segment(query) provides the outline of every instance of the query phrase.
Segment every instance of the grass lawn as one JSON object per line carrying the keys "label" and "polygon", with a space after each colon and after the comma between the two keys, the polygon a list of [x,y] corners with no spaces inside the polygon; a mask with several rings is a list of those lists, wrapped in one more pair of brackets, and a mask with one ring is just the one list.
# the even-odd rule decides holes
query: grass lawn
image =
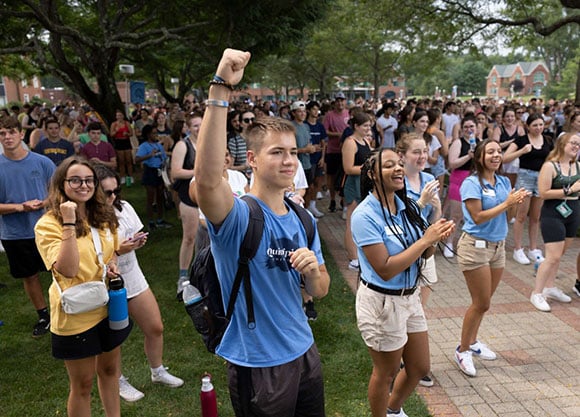
{"label": "grass lawn", "polygon": [[[166,218],[175,225],[173,229],[156,231],[150,234],[148,244],[138,252],[139,261],[160,306],[165,327],[165,343],[164,364],[169,367],[171,372],[185,380],[185,385],[177,390],[151,384],[147,362],[144,354],[142,333],[136,326],[122,349],[123,372],[133,385],[145,393],[145,398],[132,404],[121,401],[122,416],[200,416],[199,395],[201,374],[211,372],[218,397],[220,417],[233,417],[228,394],[224,360],[208,353],[180,303],[175,300],[175,286],[178,273],[177,258],[180,244],[181,228],[174,209]],[[20,283],[10,277],[6,257],[0,253],[0,282],[7,284],[7,288],[0,289],[0,319],[5,323],[0,328],[0,416],[6,417],[39,416],[65,416],[68,391],[68,378],[62,361],[52,359],[49,334],[38,340],[32,339],[31,333],[36,317]],[[320,318],[311,324],[322,357],[325,383],[327,416],[370,416],[366,395],[367,382],[371,371],[371,361],[355,324],[354,299],[332,258],[325,256],[332,281],[329,296],[316,303]],[[131,201],[146,225],[144,213],[144,188],[137,185],[123,191],[123,197]],[[430,416],[427,409],[415,393],[405,405],[405,412],[411,416],[422,417]],[[104,416],[95,383],[93,393],[93,416]],[[50,284],[50,275],[45,273],[41,279],[46,290]]]}

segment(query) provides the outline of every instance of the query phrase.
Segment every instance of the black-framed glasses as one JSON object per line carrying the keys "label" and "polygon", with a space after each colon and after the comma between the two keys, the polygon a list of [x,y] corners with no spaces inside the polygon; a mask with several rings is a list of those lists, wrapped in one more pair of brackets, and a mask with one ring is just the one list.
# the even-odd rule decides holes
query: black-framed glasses
{"label": "black-framed glasses", "polygon": [[241,120],[245,123],[253,123],[255,120],[255,118],[244,118]]}
{"label": "black-framed glasses", "polygon": [[119,188],[118,188],[111,190],[103,190],[105,194],[107,197],[111,197],[113,194],[117,196],[120,194],[121,190],[120,186]]}
{"label": "black-framed glasses", "polygon": [[88,187],[91,188],[95,186],[96,182],[95,178],[91,177],[83,179],[78,177],[73,177],[71,178],[65,179],[64,181],[68,182],[69,186],[73,189],[77,189],[81,187],[83,183]]}

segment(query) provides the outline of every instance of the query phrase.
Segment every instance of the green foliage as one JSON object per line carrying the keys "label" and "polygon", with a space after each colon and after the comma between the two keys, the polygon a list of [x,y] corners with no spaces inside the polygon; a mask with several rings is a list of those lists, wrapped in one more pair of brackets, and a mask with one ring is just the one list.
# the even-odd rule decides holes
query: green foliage
{"label": "green foliage", "polygon": [[[226,367],[224,360],[208,353],[181,304],[175,300],[175,288],[178,272],[178,256],[181,239],[181,228],[173,210],[165,217],[176,226],[168,230],[157,230],[149,235],[147,245],[138,251],[139,263],[159,304],[164,324],[164,363],[171,372],[185,380],[184,387],[174,389],[152,384],[147,362],[143,350],[143,335],[136,325],[122,348],[123,373],[134,386],[145,393],[145,398],[135,403],[121,402],[121,414],[126,417],[193,416],[200,415],[199,393],[201,376],[205,371],[212,374],[221,417],[233,417],[227,386]],[[5,322],[0,328],[0,348],[2,356],[3,382],[0,386],[0,415],[4,417],[39,416],[65,416],[68,391],[68,379],[63,362],[52,358],[49,335],[36,340],[30,337],[36,315],[24,293],[21,281],[10,278],[5,254],[0,254],[0,275],[7,288],[0,290],[0,319]],[[325,385],[326,411],[328,416],[345,417],[370,415],[366,394],[367,384],[371,369],[371,361],[355,323],[354,298],[332,258],[325,250],[325,259],[332,281],[329,295],[316,303],[319,319],[312,326],[322,360]],[[132,203],[140,216],[145,219],[145,191],[141,185],[122,189],[123,197]],[[429,413],[420,398],[415,393],[405,404],[406,412],[415,417],[428,417]],[[92,392],[92,416],[104,416],[95,383]],[[45,273],[41,279],[45,292],[50,284],[50,276]]]}

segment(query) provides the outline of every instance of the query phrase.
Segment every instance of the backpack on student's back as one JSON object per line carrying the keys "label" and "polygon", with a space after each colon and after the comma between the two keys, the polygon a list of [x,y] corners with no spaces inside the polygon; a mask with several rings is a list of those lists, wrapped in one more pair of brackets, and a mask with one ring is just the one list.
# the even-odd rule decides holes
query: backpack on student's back
{"label": "backpack on student's back", "polygon": [[[190,283],[198,289],[203,297],[196,310],[193,320],[196,331],[200,334],[209,352],[214,353],[221,340],[229,324],[240,288],[243,282],[245,296],[247,304],[247,319],[249,328],[255,327],[255,322],[249,270],[249,262],[255,255],[261,240],[264,226],[264,217],[262,209],[254,198],[247,196],[241,197],[248,205],[250,210],[248,227],[241,245],[239,253],[238,269],[234,281],[228,304],[227,310],[224,309],[221,292],[221,288],[212,252],[209,245],[196,254],[190,273]],[[308,247],[311,247],[315,233],[312,217],[306,210],[289,199],[285,198],[286,202],[298,216],[306,231]]]}

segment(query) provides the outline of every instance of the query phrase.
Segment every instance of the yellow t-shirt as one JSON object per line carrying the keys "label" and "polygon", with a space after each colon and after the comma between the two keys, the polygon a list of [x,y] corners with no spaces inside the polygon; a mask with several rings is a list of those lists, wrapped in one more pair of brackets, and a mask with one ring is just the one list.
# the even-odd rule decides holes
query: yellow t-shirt
{"label": "yellow t-shirt", "polygon": [[[77,244],[80,255],[79,270],[75,278],[66,278],[52,267],[57,259],[62,241],[62,226],[54,216],[47,213],[40,218],[35,227],[36,244],[47,269],[51,271],[63,291],[71,286],[90,281],[97,281],[102,279],[102,269],[98,260],[91,233],[77,239]],[[108,316],[106,306],[84,313],[71,315],[64,312],[61,306],[59,293],[53,282],[49,289],[51,324],[51,332],[63,336],[77,335],[93,327]],[[103,252],[103,260],[105,265],[112,259],[117,243],[117,234],[112,232],[108,229],[100,229],[99,234]]]}

